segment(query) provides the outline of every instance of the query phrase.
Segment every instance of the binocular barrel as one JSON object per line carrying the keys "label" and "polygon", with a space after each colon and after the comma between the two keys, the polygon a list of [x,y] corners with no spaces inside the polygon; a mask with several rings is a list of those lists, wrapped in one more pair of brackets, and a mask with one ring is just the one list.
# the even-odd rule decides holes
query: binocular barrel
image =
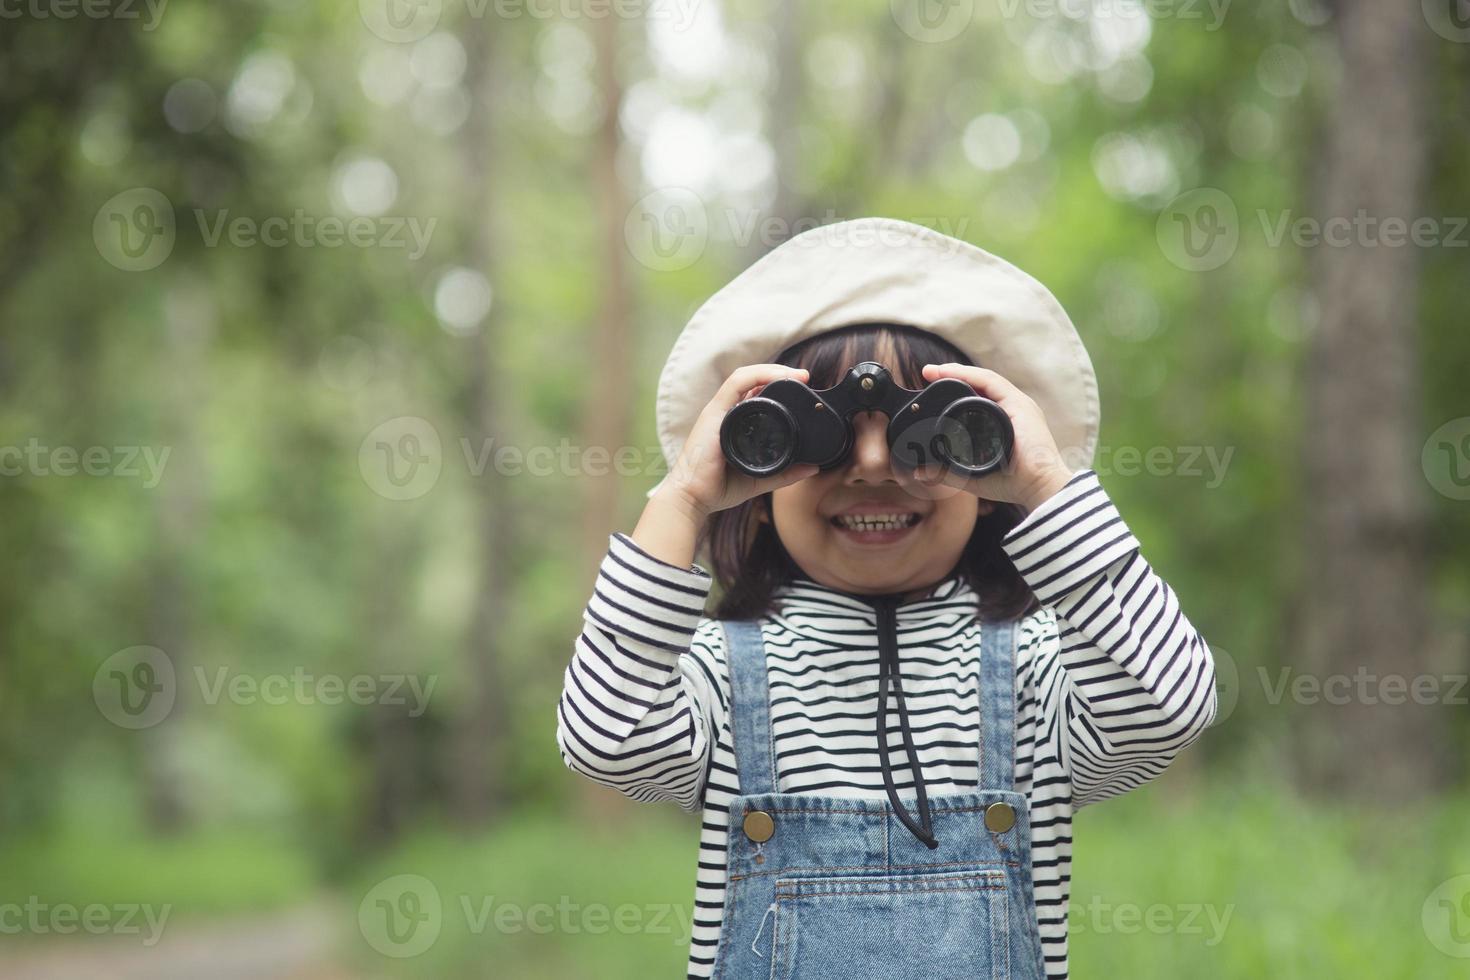
{"label": "binocular barrel", "polygon": [[721,448],[729,464],[754,478],[775,475],[792,465],[810,463],[827,470],[843,463],[853,443],[851,416],[858,411],[879,411],[889,417],[887,436],[892,460],[897,467],[908,469],[938,463],[971,478],[1004,468],[1009,462],[1015,435],[1006,411],[956,378],[940,379],[917,391],[897,385],[884,365],[868,361],[851,368],[839,384],[819,392],[793,379],[781,379],[765,386],[759,395],[742,401],[727,412],[721,426]]}

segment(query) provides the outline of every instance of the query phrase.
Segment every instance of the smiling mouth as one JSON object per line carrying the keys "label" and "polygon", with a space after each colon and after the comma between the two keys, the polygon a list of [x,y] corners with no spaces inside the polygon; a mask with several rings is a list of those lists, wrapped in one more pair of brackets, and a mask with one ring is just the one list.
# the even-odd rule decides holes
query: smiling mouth
{"label": "smiling mouth", "polygon": [[918,523],[922,519],[920,514],[896,512],[888,514],[835,515],[829,522],[843,530],[865,535],[906,531]]}
{"label": "smiling mouth", "polygon": [[885,513],[843,514],[834,516],[829,522],[839,531],[839,537],[851,544],[860,547],[883,547],[901,540],[914,533],[914,529],[923,519],[922,515],[912,512],[896,511]]}

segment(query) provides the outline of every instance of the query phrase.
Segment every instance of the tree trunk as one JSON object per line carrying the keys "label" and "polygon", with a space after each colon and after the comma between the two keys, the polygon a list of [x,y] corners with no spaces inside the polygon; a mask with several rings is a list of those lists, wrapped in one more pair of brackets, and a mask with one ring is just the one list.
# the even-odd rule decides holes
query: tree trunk
{"label": "tree trunk", "polygon": [[[592,159],[594,188],[597,200],[603,271],[596,322],[592,338],[582,428],[588,447],[602,447],[613,455],[627,441],[631,414],[632,384],[631,292],[623,227],[630,205],[616,168],[621,141],[618,122],[624,96],[617,63],[619,18],[605,16],[594,21],[598,84],[602,99],[601,116]],[[583,492],[583,511],[580,580],[590,585],[599,562],[607,550],[610,530],[618,525],[620,478],[610,464],[605,474],[581,473],[579,479]]]}
{"label": "tree trunk", "polygon": [[[501,764],[508,726],[503,653],[507,582],[504,575],[512,551],[511,522],[494,472],[475,474],[472,484],[477,583],[463,651],[467,692],[453,725],[450,779],[452,815],[459,826],[473,828],[486,824],[504,804]],[[494,238],[490,188],[494,185],[492,108],[496,95],[490,82],[495,52],[489,38],[493,25],[481,19],[467,19],[462,37],[467,55],[466,83],[473,105],[461,135],[462,191],[469,234],[466,256],[468,265],[494,282]],[[503,373],[498,369],[494,333],[498,317],[493,306],[483,323],[465,339],[464,434],[476,451],[504,431],[492,385]]]}
{"label": "tree trunk", "polygon": [[[771,210],[784,232],[782,240],[791,237],[794,223],[803,216],[802,196],[797,190],[800,149],[798,126],[805,90],[802,60],[804,49],[798,0],[774,0],[773,21],[775,28],[775,81],[771,88],[767,112],[769,141],[773,151],[776,191]],[[761,254],[779,245],[779,241],[755,243]],[[751,255],[751,262],[759,256]]]}
{"label": "tree trunk", "polygon": [[[409,718],[403,706],[374,702],[360,716],[359,742],[370,767],[370,782],[365,788],[360,827],[367,840],[377,846],[385,845],[410,828],[423,801],[428,798],[423,761],[428,752],[422,736],[432,717]],[[408,572],[418,566],[418,552],[426,531],[419,523],[395,513],[395,520],[377,521],[375,565],[358,621],[367,626],[361,638],[374,671],[391,672],[405,668],[400,656],[408,640],[401,625],[411,619],[405,598],[412,593]]]}
{"label": "tree trunk", "polygon": [[[604,447],[612,457],[628,440],[634,391],[631,324],[632,294],[623,227],[630,205],[616,166],[622,142],[618,125],[624,95],[618,65],[619,18],[597,18],[593,26],[601,109],[592,162],[592,174],[599,220],[603,276],[600,286],[597,318],[591,342],[587,392],[581,428],[588,447]],[[589,595],[601,559],[606,555],[610,530],[619,525],[619,493],[622,481],[610,463],[607,472],[600,475],[586,472],[579,475],[583,506],[578,574]],[[576,805],[583,821],[590,825],[621,824],[629,816],[630,800],[587,780],[578,780]]]}
{"label": "tree trunk", "polygon": [[[1299,747],[1303,781],[1319,791],[1400,800],[1436,787],[1444,773],[1438,707],[1386,703],[1380,679],[1397,674],[1411,679],[1431,672],[1426,625],[1425,489],[1418,460],[1422,431],[1418,409],[1417,305],[1419,272],[1415,247],[1391,247],[1355,229],[1346,248],[1320,244],[1311,260],[1322,317],[1308,354],[1304,446],[1306,481],[1306,593],[1303,607],[1302,668],[1327,687],[1296,700],[1305,728]],[[1328,126],[1323,167],[1322,219],[1352,219],[1362,211],[1377,218],[1413,219],[1423,213],[1420,194],[1425,158],[1425,27],[1418,4],[1341,0],[1337,7],[1342,74]]]}
{"label": "tree trunk", "polygon": [[[147,620],[148,642],[164,651],[171,663],[177,692],[184,690],[190,673],[195,637],[191,583],[195,580],[187,566],[191,549],[199,537],[204,494],[204,475],[195,423],[208,399],[207,362],[213,328],[211,300],[193,291],[204,288],[190,281],[175,287],[166,304],[166,402],[169,457],[166,474],[157,487],[157,535],[151,560]],[[168,718],[144,732],[143,789],[148,826],[166,835],[185,830],[192,819],[181,757],[184,719],[189,698],[178,696]]]}

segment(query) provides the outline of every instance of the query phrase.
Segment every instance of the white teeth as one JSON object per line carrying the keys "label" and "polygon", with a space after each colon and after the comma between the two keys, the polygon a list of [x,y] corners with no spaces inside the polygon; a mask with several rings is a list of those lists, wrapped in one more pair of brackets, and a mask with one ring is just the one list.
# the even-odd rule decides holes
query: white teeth
{"label": "white teeth", "polygon": [[835,519],[841,526],[858,531],[876,531],[895,530],[911,526],[917,522],[919,515],[911,513],[892,513],[890,514],[841,515]]}

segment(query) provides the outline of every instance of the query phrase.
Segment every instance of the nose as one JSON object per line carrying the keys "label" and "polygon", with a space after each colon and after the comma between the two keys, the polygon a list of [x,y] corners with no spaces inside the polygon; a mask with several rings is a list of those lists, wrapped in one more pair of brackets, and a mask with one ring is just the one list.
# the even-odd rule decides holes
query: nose
{"label": "nose", "polygon": [[857,412],[851,418],[854,435],[854,441],[845,476],[845,482],[852,483],[863,482],[870,483],[899,482],[892,469],[887,436],[888,418],[881,413],[873,411]]}

